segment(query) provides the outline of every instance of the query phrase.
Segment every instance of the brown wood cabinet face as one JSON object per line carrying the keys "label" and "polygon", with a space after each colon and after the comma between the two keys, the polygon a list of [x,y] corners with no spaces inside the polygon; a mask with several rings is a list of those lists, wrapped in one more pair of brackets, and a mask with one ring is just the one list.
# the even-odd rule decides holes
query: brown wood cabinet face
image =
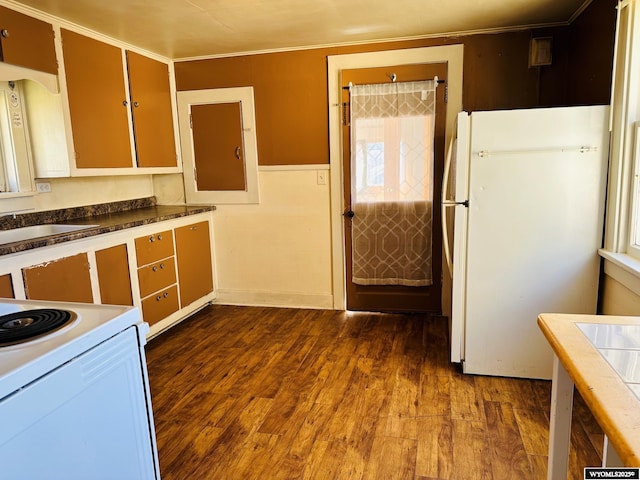
{"label": "brown wood cabinet face", "polygon": [[94,252],[96,256],[97,271],[102,304],[111,304],[132,306],[133,303],[130,280],[130,274],[127,251],[127,246],[123,244]]}
{"label": "brown wood cabinet face", "polygon": [[135,243],[137,263],[138,266],[146,265],[174,255],[173,237],[171,230],[167,230],[151,235],[136,238]]}
{"label": "brown wood cabinet face", "polygon": [[1,276],[0,277],[0,298],[15,298],[14,292],[13,290],[11,274],[6,274]]}
{"label": "brown wood cabinet face", "polygon": [[87,254],[84,253],[22,269],[24,280],[27,299],[75,302],[93,303],[93,299]]}
{"label": "brown wood cabinet face", "polygon": [[0,57],[3,62],[57,75],[58,69],[54,41],[54,32],[51,24],[9,9],[5,7],[0,7],[0,30],[7,33],[0,36]]}
{"label": "brown wood cabinet face", "polygon": [[142,167],[175,167],[177,163],[174,134],[168,66],[163,63],[127,50],[127,60],[137,159],[137,166]]}
{"label": "brown wood cabinet face", "polygon": [[179,309],[178,294],[177,286],[174,285],[168,288],[142,300],[142,312],[144,321],[152,325],[165,318],[175,312]]}
{"label": "brown wood cabinet face", "polygon": [[176,251],[181,304],[183,307],[213,291],[213,279],[211,259],[211,248],[209,232],[209,223],[205,221],[175,229],[176,241]]}
{"label": "brown wood cabinet face", "polygon": [[196,105],[191,106],[192,129],[196,175],[196,183],[198,191],[246,191],[246,181],[243,136],[240,102]]}
{"label": "brown wood cabinet face", "polygon": [[145,266],[138,269],[138,273],[140,292],[140,297],[145,297],[157,291],[176,283],[176,274],[174,257],[171,257]]}
{"label": "brown wood cabinet face", "polygon": [[132,163],[129,124],[121,49],[62,28],[62,42],[76,162],[77,168],[107,168],[132,167]]}

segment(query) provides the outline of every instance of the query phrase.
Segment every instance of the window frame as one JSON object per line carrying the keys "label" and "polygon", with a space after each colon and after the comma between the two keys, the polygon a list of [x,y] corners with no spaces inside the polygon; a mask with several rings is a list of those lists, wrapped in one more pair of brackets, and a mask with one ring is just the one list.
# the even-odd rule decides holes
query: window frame
{"label": "window frame", "polygon": [[636,238],[636,227],[640,221],[640,170],[640,9],[637,4],[639,0],[619,0],[618,8],[612,77],[610,124],[610,149],[609,178],[607,199],[604,247],[600,250],[600,254],[605,260],[603,272],[640,296],[640,238]]}

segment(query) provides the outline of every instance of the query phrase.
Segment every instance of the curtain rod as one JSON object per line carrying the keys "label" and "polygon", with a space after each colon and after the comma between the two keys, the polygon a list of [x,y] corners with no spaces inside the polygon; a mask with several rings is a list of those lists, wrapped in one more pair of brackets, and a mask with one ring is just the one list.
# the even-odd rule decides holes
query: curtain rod
{"label": "curtain rod", "polygon": [[[434,82],[435,80],[436,84],[441,84],[446,83],[446,80],[442,79],[438,79],[436,75],[433,80]],[[396,83],[396,75],[391,73],[390,77],[391,79],[391,83]],[[350,81],[350,84],[341,88],[344,90],[348,90],[353,84],[352,85]]]}

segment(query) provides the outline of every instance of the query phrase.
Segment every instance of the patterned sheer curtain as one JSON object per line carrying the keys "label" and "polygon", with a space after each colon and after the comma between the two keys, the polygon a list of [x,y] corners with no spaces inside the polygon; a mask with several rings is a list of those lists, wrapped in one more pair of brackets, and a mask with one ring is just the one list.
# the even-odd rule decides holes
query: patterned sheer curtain
{"label": "patterned sheer curtain", "polygon": [[352,282],[362,285],[390,285],[423,286],[432,285],[432,221],[435,108],[435,89],[438,82],[422,81],[354,86],[350,87],[351,119],[351,145],[352,209],[355,214],[352,221],[353,265]]}

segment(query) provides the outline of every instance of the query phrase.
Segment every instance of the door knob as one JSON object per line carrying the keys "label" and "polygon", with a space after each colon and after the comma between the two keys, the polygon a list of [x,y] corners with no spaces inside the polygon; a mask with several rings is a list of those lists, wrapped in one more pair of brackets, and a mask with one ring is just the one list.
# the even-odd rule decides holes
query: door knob
{"label": "door knob", "polygon": [[348,210],[344,212],[343,215],[344,216],[347,218],[352,218],[356,215],[355,214],[352,210]]}

